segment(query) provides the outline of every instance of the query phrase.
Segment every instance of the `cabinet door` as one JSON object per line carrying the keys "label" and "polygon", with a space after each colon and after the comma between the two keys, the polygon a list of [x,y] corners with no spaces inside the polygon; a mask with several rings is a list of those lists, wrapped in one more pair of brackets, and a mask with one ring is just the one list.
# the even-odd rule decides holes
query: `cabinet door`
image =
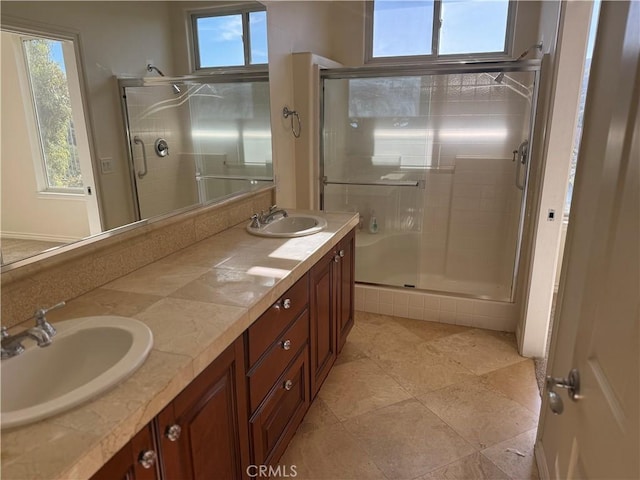
{"label": "cabinet door", "polygon": [[166,479],[194,480],[205,479],[238,479],[246,477],[245,469],[248,464],[248,445],[246,391],[244,380],[244,352],[242,338],[239,338],[209,366],[157,416],[164,470]]}
{"label": "cabinet door", "polygon": [[253,465],[274,465],[281,457],[301,422],[310,405],[308,355],[307,347],[305,347],[278,379],[269,394],[251,419],[250,423],[253,451]]}
{"label": "cabinet door", "polygon": [[313,399],[316,395],[322,383],[328,374],[337,356],[336,347],[336,316],[337,310],[335,278],[337,270],[335,266],[339,261],[336,251],[332,251],[326,255],[311,269],[310,278],[310,339],[311,395]]}
{"label": "cabinet door", "polygon": [[148,425],[133,438],[100,469],[96,474],[91,477],[91,480],[155,480],[160,478],[158,465],[159,463],[152,425]]}
{"label": "cabinet door", "polygon": [[337,351],[340,352],[354,323],[354,280],[355,258],[355,230],[353,230],[340,242],[338,254],[340,258],[339,267],[340,273],[337,280],[338,284],[337,294],[338,298],[337,333]]}

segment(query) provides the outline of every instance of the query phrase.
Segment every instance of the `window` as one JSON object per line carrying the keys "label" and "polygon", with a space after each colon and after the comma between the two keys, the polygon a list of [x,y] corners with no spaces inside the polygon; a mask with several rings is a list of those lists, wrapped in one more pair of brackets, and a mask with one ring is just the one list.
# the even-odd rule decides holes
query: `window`
{"label": "window", "polygon": [[22,40],[26,65],[34,108],[36,126],[42,157],[42,190],[72,193],[82,193],[83,185],[78,150],[72,117],[72,110],[64,58],[62,41],[43,38],[28,38]]}
{"label": "window", "polygon": [[249,9],[235,11],[219,10],[214,13],[200,13],[192,15],[192,28],[196,70],[224,67],[235,67],[266,64],[268,60],[267,45],[266,11],[262,10]]}
{"label": "window", "polygon": [[581,144],[584,114],[588,84],[598,22],[601,2],[596,0],[593,5],[590,27],[584,66],[583,77],[582,81],[576,129],[576,133],[574,139],[574,145],[572,151],[567,193],[565,199],[564,212],[565,220],[569,217],[576,170],[580,145]]}
{"label": "window", "polygon": [[426,1],[376,0],[367,4],[367,61],[376,61],[411,57],[420,59],[448,56],[494,56],[507,53],[510,37],[512,12],[510,0],[438,0]]}

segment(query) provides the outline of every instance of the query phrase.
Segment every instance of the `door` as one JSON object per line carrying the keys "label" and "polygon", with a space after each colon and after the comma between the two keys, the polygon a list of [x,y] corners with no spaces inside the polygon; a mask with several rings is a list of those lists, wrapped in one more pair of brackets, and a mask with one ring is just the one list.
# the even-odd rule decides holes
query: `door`
{"label": "door", "polygon": [[237,340],[219,356],[158,415],[158,421],[164,472],[166,479],[236,479],[245,478],[245,467],[248,463],[248,440],[246,408],[246,397],[244,385],[244,352],[242,337]]}
{"label": "door", "polygon": [[334,363],[337,356],[336,345],[336,288],[335,281],[336,269],[334,265],[340,258],[333,249],[321,259],[310,271],[310,350],[311,354],[310,365],[311,397],[314,399]]}
{"label": "door", "polygon": [[92,476],[90,480],[155,480],[160,478],[158,467],[158,457],[156,445],[154,441],[154,433],[151,423],[144,428],[130,441]]}
{"label": "door", "polygon": [[102,228],[98,204],[95,179],[89,144],[88,129],[85,120],[87,118],[82,98],[82,91],[80,81],[80,74],[76,60],[76,54],[77,42],[63,41],[62,46],[67,75],[66,77],[68,84],[75,138],[82,179],[90,234],[94,235],[102,232]]}
{"label": "door", "polygon": [[548,388],[545,395],[536,449],[542,478],[640,478],[639,399],[640,354],[639,349],[639,259],[640,97],[640,2],[627,2],[603,2],[597,36],[585,114],[585,126],[576,176],[576,182],[558,302],[558,319],[553,333],[549,372],[555,377],[565,377],[572,368],[578,369],[580,377],[580,398],[574,402],[559,388],[555,388],[565,406],[562,415],[551,414]]}
{"label": "door", "polygon": [[359,71],[356,78],[351,70],[330,70],[323,74],[323,114],[321,176],[321,209],[358,212],[364,227],[357,232],[356,281],[372,284],[456,293],[509,302],[514,300],[514,283],[524,221],[527,181],[532,155],[528,138],[532,129],[538,86],[539,66],[537,62],[520,64],[515,71],[513,63],[425,68],[419,75],[413,70],[390,68]]}
{"label": "door", "polygon": [[341,351],[354,324],[354,288],[355,252],[355,230],[353,230],[339,243],[339,250],[338,254],[340,258],[338,265],[339,273],[337,280],[338,286],[337,290],[338,300],[337,331],[337,353]]}

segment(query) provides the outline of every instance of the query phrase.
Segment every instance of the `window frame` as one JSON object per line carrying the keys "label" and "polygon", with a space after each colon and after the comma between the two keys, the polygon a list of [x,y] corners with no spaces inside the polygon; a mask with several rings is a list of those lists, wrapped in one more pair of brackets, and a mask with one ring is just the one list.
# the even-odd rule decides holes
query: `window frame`
{"label": "window frame", "polygon": [[[259,12],[266,12],[266,7],[255,5],[247,5],[245,6],[233,6],[210,8],[188,12],[190,33],[192,68],[192,73],[205,72],[209,72],[223,70],[227,71],[232,70],[263,70],[267,67],[268,63],[251,63],[251,35],[249,18],[250,13]],[[205,67],[201,66],[200,60],[199,41],[197,23],[198,19],[216,17],[231,16],[234,15],[241,15],[242,19],[242,34],[244,61],[244,65]]]}
{"label": "window frame", "polygon": [[374,0],[366,1],[365,10],[365,64],[401,64],[410,63],[414,64],[434,62],[459,62],[463,60],[467,62],[495,60],[501,60],[511,57],[513,48],[517,5],[517,0],[508,0],[507,22],[504,47],[503,51],[461,54],[439,54],[440,32],[442,25],[442,0],[434,0],[433,17],[433,23],[431,31],[432,49],[431,54],[425,55],[414,55],[373,57],[373,26]]}
{"label": "window frame", "polygon": [[[85,181],[83,178],[81,186],[73,187],[67,187],[51,186],[49,179],[47,161],[47,155],[43,141],[40,119],[36,103],[36,93],[34,89],[26,42],[38,39],[44,39],[63,43],[71,40],[52,35],[46,36],[21,33],[19,37],[22,68],[24,69],[26,83],[25,88],[30,100],[29,120],[33,134],[32,141],[39,155],[33,158],[38,194],[42,199],[54,195],[58,197],[84,197]],[[70,93],[69,104],[72,111],[71,122],[69,126],[69,134],[75,138],[75,151],[79,168],[81,169],[79,158],[81,154],[76,135],[76,128],[73,122],[75,112]],[[65,62],[65,76],[69,75],[67,62],[69,58],[66,51],[66,47],[62,45],[63,55]],[[69,91],[72,87],[67,76],[67,84]]]}

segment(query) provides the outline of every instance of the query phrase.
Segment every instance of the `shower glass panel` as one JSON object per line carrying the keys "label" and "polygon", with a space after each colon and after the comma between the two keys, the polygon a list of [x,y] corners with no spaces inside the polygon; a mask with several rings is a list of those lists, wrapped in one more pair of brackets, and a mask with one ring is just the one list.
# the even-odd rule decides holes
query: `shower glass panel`
{"label": "shower glass panel", "polygon": [[[121,80],[130,144],[131,167],[139,218],[146,218],[167,213],[195,204],[206,204],[243,192],[251,191],[272,183],[273,179],[268,80],[261,80],[213,83],[211,79],[190,77],[184,80],[175,78],[153,82],[144,79]],[[168,155],[162,155],[154,147],[161,138],[168,144]]]}
{"label": "shower glass panel", "polygon": [[[497,72],[456,73],[396,76],[340,76],[340,71],[332,71],[324,77],[323,164],[322,207],[327,210],[358,211],[362,217],[356,240],[356,280],[360,282],[447,292],[503,301],[511,301],[520,239],[521,222],[528,163],[533,100],[537,71],[508,71],[496,81]],[[369,227],[375,215],[379,231]]]}

